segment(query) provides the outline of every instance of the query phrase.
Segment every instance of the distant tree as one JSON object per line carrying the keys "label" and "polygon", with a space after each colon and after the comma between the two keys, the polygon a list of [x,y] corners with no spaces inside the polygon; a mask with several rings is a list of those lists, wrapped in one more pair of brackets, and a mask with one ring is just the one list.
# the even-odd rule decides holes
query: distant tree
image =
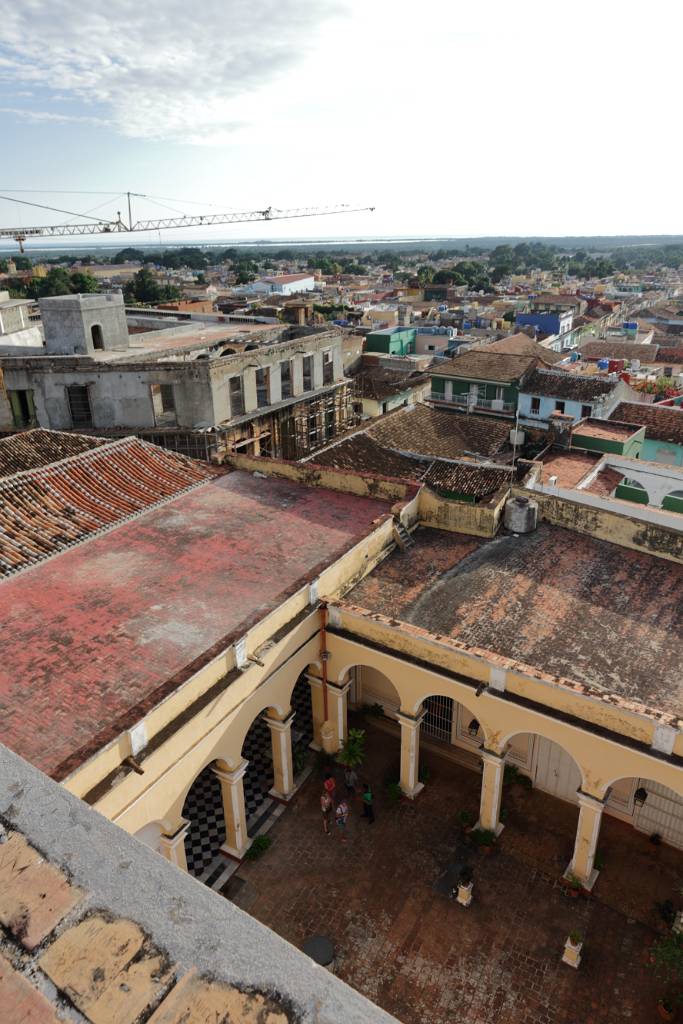
{"label": "distant tree", "polygon": [[36,298],[65,295],[72,293],[71,282],[71,278],[67,270],[63,267],[53,267],[44,278],[35,278],[27,285],[27,293],[29,297]]}
{"label": "distant tree", "polygon": [[143,250],[132,247],[126,247],[120,251],[115,255],[111,257],[111,261],[113,264],[117,264],[129,262],[143,262],[145,258],[145,254]]}
{"label": "distant tree", "polygon": [[28,270],[32,269],[32,264],[31,260],[27,257],[23,256],[15,256],[13,259],[15,266],[17,270]]}
{"label": "distant tree", "polygon": [[0,273],[7,273],[8,271],[8,264],[6,260],[2,259],[0,259]]}
{"label": "distant tree", "polygon": [[86,272],[75,272],[70,275],[70,290],[76,293],[91,293],[99,291],[99,283],[96,278]]}
{"label": "distant tree", "polygon": [[247,284],[251,282],[255,279],[255,274],[246,269],[241,269],[237,271],[236,279],[236,283],[240,285]]}
{"label": "distant tree", "polygon": [[127,301],[135,301],[152,305],[165,301],[172,301],[180,298],[180,290],[173,286],[163,286],[159,285],[149,267],[143,266],[126,285],[124,289],[124,295]]}

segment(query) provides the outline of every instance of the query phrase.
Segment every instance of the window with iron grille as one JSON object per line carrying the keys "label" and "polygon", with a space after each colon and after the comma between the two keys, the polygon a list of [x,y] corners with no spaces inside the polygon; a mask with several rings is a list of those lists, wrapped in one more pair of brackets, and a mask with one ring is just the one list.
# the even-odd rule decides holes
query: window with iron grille
{"label": "window with iron grille", "polygon": [[72,385],[66,388],[71,418],[73,426],[89,427],[93,425],[92,414],[87,386]]}
{"label": "window with iron grille", "polygon": [[229,379],[230,416],[240,415],[244,413],[244,404],[242,384],[242,379],[240,375]]}
{"label": "window with iron grille", "polygon": [[451,743],[454,706],[453,699],[442,696],[430,696],[424,702],[425,715],[421,727],[424,734]]}

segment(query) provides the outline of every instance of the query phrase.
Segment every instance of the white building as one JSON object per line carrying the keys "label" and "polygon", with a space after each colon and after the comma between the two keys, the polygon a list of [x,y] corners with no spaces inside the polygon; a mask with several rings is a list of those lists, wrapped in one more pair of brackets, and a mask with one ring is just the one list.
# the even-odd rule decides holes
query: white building
{"label": "white building", "polygon": [[315,279],[313,275],[307,274],[290,274],[265,277],[260,279],[251,286],[252,290],[267,294],[290,295],[315,290]]}

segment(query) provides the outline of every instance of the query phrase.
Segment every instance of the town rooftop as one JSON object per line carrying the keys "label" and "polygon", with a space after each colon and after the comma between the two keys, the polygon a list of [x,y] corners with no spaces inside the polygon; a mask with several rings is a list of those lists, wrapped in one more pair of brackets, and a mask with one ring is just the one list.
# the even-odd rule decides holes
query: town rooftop
{"label": "town rooftop", "polygon": [[88,540],[0,583],[0,702],[6,744],[54,778],[63,779],[101,747],[138,721],[147,711],[279,605],[372,531],[378,519],[390,515],[390,503],[268,478],[264,479],[239,471],[206,482],[97,537]]}

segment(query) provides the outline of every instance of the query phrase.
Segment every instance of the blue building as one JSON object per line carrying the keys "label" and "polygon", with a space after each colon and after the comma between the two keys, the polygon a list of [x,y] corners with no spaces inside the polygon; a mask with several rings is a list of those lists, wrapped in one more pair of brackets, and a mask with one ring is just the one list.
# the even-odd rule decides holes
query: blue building
{"label": "blue building", "polygon": [[517,328],[528,326],[534,327],[536,331],[546,336],[553,335],[559,338],[572,331],[573,315],[570,311],[554,311],[547,310],[525,313],[516,313],[515,324]]}

